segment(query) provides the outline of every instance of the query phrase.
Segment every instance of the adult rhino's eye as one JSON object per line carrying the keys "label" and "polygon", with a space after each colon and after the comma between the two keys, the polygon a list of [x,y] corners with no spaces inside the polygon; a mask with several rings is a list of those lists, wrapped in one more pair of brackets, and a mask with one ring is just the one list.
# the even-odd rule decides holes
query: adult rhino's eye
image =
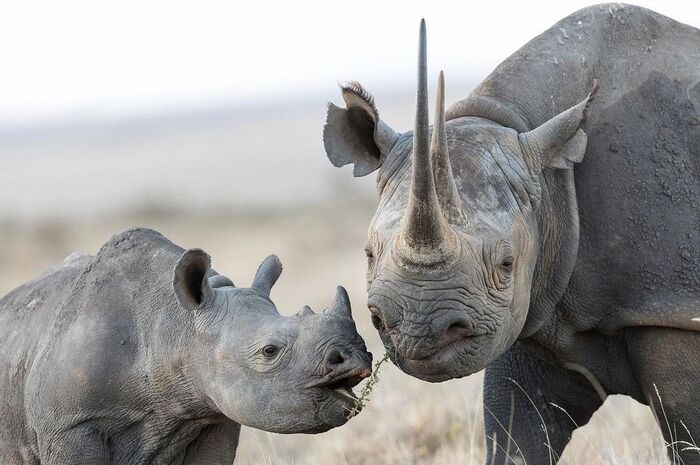
{"label": "adult rhino's eye", "polygon": [[365,253],[369,262],[371,263],[373,261],[374,257],[374,255],[370,246],[367,246],[365,249]]}
{"label": "adult rhino's eye", "polygon": [[273,345],[266,345],[261,351],[262,355],[268,358],[272,358],[273,357],[278,353],[279,349],[279,348]]}
{"label": "adult rhino's eye", "polygon": [[509,271],[511,271],[513,266],[514,261],[513,257],[507,257],[501,262],[501,266],[504,270]]}

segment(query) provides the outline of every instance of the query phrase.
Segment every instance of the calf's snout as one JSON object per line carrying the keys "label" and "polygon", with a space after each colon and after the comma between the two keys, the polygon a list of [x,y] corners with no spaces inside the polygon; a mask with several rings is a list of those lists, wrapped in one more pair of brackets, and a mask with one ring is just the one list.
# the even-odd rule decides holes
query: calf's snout
{"label": "calf's snout", "polygon": [[371,374],[372,354],[365,350],[348,349],[346,348],[332,347],[327,352],[324,360],[326,367],[329,372],[343,373],[352,371],[363,378],[367,377]]}

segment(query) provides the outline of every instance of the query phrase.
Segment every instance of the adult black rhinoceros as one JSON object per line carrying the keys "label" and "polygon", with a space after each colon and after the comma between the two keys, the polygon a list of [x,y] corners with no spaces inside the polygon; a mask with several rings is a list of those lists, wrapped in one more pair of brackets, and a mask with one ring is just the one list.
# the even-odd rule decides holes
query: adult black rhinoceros
{"label": "adult black rhinoceros", "polygon": [[485,399],[489,463],[552,463],[565,447],[573,430],[587,422],[609,393],[623,393],[652,407],[675,454],[687,464],[700,462],[691,434],[700,440],[700,176],[700,31],[648,10],[628,5],[599,5],[583,9],[560,21],[507,59],[466,98],[443,112],[443,78],[439,80],[436,118],[431,141],[427,110],[425,25],[421,23],[416,124],[414,133],[397,133],[379,118],[371,96],[355,82],[342,89],[346,110],[330,104],[324,138],[327,155],[335,166],[353,163],[355,177],[378,170],[379,206],[369,228],[368,303],[374,322],[393,361],[407,374],[434,382],[465,376],[486,368]]}

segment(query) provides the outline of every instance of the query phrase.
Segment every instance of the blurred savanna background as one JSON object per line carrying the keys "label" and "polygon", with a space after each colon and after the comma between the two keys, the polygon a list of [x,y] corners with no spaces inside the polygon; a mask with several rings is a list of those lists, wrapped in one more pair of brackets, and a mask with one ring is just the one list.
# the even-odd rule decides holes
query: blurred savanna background
{"label": "blurred savanna background", "polygon": [[[358,80],[374,93],[381,117],[399,131],[411,129],[418,21],[427,20],[431,88],[440,69],[446,72],[448,103],[464,96],[509,54],[562,17],[588,4],[582,1],[532,2],[65,2],[0,2],[0,295],[40,273],[75,250],[93,253],[114,233],[134,225],[152,227],[184,247],[202,247],[212,255],[215,268],[238,283],[249,284],[259,262],[269,253],[279,254],[286,268],[272,294],[281,311],[292,314],[305,304],[321,310],[331,301],[335,284],[345,284],[351,295],[359,328],[378,360],[383,353],[365,306],[365,234],[376,203],[373,176],[354,180],[350,168],[334,169],[326,159],[321,138],[327,100],[340,102],[337,81]],[[343,427],[318,436],[284,436],[243,429],[237,465],[394,464],[482,464],[485,457],[480,375],[434,385],[418,381],[385,363],[367,409]],[[664,444],[651,413],[631,399],[613,396],[585,427],[576,432],[560,463],[646,465],[667,463]],[[700,6],[692,2],[639,1],[642,5],[700,27]]]}

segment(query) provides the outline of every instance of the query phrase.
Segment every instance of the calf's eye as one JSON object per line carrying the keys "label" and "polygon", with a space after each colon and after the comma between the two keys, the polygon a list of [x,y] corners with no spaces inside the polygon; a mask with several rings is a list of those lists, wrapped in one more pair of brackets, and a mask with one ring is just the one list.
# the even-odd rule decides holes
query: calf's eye
{"label": "calf's eye", "polygon": [[277,347],[273,345],[268,345],[263,348],[261,352],[265,357],[270,358],[274,357],[278,352],[279,351],[278,347]]}

